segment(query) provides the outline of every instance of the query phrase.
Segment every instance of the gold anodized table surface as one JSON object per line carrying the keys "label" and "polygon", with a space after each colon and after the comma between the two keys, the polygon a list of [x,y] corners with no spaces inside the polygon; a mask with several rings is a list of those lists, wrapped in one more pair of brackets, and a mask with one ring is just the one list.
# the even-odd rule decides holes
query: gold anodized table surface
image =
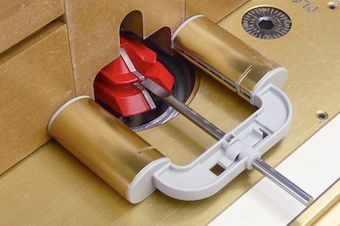
{"label": "gold anodized table surface", "polygon": [[[187,225],[205,225],[235,201],[260,179],[261,175],[255,171],[247,171],[242,174],[213,197],[201,201],[189,202],[175,200],[157,192],[140,204],[136,205],[130,204],[58,144],[52,140],[0,177],[0,225],[7,225]],[[330,10],[324,1],[312,1],[321,7],[316,12],[308,12],[301,2],[285,1],[270,1],[257,0],[249,2],[227,17],[220,21],[219,25],[226,29],[271,59],[288,68],[289,72],[289,80],[284,90],[291,100],[294,112],[291,128],[286,138],[267,153],[264,157],[273,167],[283,160],[315,132],[340,111],[340,28],[340,9]],[[147,130],[139,133],[144,139],[178,164],[187,164],[213,144],[214,140],[180,115],[166,124],[154,129]],[[225,131],[229,131],[245,119],[255,110],[247,102],[199,71],[200,86],[190,106]],[[249,9],[258,5],[271,5],[286,11],[293,21],[292,30],[284,37],[274,40],[261,40],[248,35],[241,26],[242,15]],[[315,117],[318,110],[326,111],[329,115],[328,119],[321,121]]]}

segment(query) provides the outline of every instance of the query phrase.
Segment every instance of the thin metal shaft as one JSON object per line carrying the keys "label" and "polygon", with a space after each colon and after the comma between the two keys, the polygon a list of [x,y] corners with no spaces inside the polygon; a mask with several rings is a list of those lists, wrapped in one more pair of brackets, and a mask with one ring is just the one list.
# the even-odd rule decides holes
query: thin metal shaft
{"label": "thin metal shaft", "polygon": [[172,95],[168,96],[161,99],[166,102],[187,118],[192,122],[209,134],[211,136],[217,140],[218,140],[222,139],[225,134],[225,133],[203,117],[199,114],[183,103],[178,100]]}
{"label": "thin metal shaft", "polygon": [[296,185],[284,176],[269,165],[264,161],[262,159],[258,158],[253,161],[252,166],[272,181],[288,193],[290,194],[302,203],[307,206],[308,206],[312,203],[313,199],[311,196]]}
{"label": "thin metal shaft", "polygon": [[224,132],[217,127],[195,111],[183,103],[181,102],[171,94],[169,93],[165,90],[159,85],[153,81],[149,79],[146,79],[145,81],[141,83],[144,87],[157,96],[174,108],[188,119],[199,127],[206,132],[211,136],[217,140],[218,140],[222,139],[225,134]]}

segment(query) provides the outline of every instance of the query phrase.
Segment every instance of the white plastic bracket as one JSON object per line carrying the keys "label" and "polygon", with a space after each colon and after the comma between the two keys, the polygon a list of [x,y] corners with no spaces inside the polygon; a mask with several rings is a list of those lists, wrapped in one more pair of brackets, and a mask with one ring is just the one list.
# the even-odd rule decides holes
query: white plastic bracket
{"label": "white plastic bracket", "polygon": [[[292,108],[288,98],[281,90],[272,84],[268,84],[267,86],[257,92],[253,98],[253,103],[259,109],[233,130],[227,134],[195,160],[191,163],[185,166],[177,166],[170,161],[164,161],[163,166],[153,173],[152,179],[153,189],[157,189],[171,197],[182,200],[198,200],[206,198],[216,193],[246,169],[252,169],[252,161],[260,157],[286,135],[289,127],[292,115]],[[221,170],[220,174],[214,173],[212,169],[217,166]],[[139,193],[150,194],[150,191],[144,191],[140,188]],[[138,184],[138,177],[135,177],[135,184]],[[136,200],[129,200],[133,202],[139,202]],[[143,196],[139,195],[140,199]]]}

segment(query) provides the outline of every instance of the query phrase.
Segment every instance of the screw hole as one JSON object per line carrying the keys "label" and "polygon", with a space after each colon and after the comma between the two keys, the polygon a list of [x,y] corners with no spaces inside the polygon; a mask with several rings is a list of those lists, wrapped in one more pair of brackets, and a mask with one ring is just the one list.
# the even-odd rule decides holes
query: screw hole
{"label": "screw hole", "polygon": [[324,111],[318,111],[316,115],[319,120],[326,120],[328,117],[328,113]]}
{"label": "screw hole", "polygon": [[333,10],[337,8],[337,3],[333,2],[328,2],[328,8]]}
{"label": "screw hole", "polygon": [[275,25],[273,21],[272,22],[272,18],[268,17],[260,17],[258,20],[258,25],[261,29],[266,30],[272,30]]}

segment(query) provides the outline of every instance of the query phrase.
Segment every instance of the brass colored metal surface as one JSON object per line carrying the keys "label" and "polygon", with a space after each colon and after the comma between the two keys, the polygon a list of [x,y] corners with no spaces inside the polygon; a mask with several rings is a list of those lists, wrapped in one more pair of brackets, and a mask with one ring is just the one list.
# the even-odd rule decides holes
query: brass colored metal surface
{"label": "brass colored metal surface", "polygon": [[58,0],[0,0],[0,53],[8,49],[33,33],[37,31],[55,19],[61,16],[64,12],[62,1]]}
{"label": "brass colored metal surface", "polygon": [[201,14],[205,15],[210,19],[216,22],[223,18],[227,15],[231,13],[242,5],[248,1],[249,0],[212,0],[214,1],[208,0],[187,0],[185,1],[186,5],[186,18],[188,18],[194,15]]}
{"label": "brass colored metal surface", "polygon": [[[53,22],[41,30],[15,46],[0,54],[0,165],[0,174],[7,170],[18,162],[26,157],[38,148],[50,140],[49,136],[46,129],[49,118],[58,107],[75,95],[72,67],[67,36],[67,28],[65,24],[58,22]],[[1,26],[0,22],[0,36],[2,36]],[[2,6],[0,2],[0,12]]]}
{"label": "brass colored metal surface", "polygon": [[336,182],[325,194],[323,194],[321,198],[315,201],[316,202],[304,212],[296,219],[294,221],[290,226],[309,226],[313,225],[317,226],[326,225],[324,226],[336,225],[340,225],[340,220],[339,216],[340,212],[340,181]]}
{"label": "brass colored metal surface", "polygon": [[264,56],[230,33],[217,25],[205,17],[199,17],[188,22],[184,27],[180,29],[174,41],[174,44],[181,54],[193,63],[201,68],[218,80],[223,84],[236,91],[237,87],[240,87],[240,91],[246,98],[249,97],[256,85],[266,73],[280,66],[276,63],[265,58]]}
{"label": "brass colored metal surface", "polygon": [[163,155],[132,131],[124,124],[116,118],[112,116],[90,98],[82,98],[68,105],[57,115],[50,128],[49,133],[75,156],[102,178],[123,196],[126,196],[129,185],[140,171],[147,165],[154,160],[164,157]]}
{"label": "brass colored metal surface", "polygon": [[[239,198],[262,177],[257,171],[246,171],[217,194],[209,199],[192,202],[178,201],[156,192],[138,206],[130,204],[60,146],[53,141],[45,145],[23,161],[0,177],[0,225],[21,225],[25,224],[48,225],[178,225],[190,226],[205,225]],[[220,22],[221,26],[269,58],[288,68],[289,78],[285,91],[291,100],[294,112],[292,124],[287,136],[283,141],[267,152],[264,158],[273,167],[282,161],[340,111],[340,51],[340,31],[338,27],[340,15],[340,9],[330,10],[324,1],[312,1],[320,6],[315,12],[308,12],[301,2],[264,0],[250,1]],[[147,130],[139,133],[146,141],[169,157],[177,164],[185,164],[191,161],[214,143],[215,141],[182,116],[178,116],[166,124],[154,129]],[[254,111],[247,102],[206,75],[202,75],[200,86],[189,106],[225,131],[232,129]],[[270,41],[257,39],[244,32],[241,22],[242,15],[252,7],[270,4],[287,12],[293,22],[292,30],[284,37]],[[326,111],[329,117],[325,120],[316,119],[316,112],[320,110]]]}

